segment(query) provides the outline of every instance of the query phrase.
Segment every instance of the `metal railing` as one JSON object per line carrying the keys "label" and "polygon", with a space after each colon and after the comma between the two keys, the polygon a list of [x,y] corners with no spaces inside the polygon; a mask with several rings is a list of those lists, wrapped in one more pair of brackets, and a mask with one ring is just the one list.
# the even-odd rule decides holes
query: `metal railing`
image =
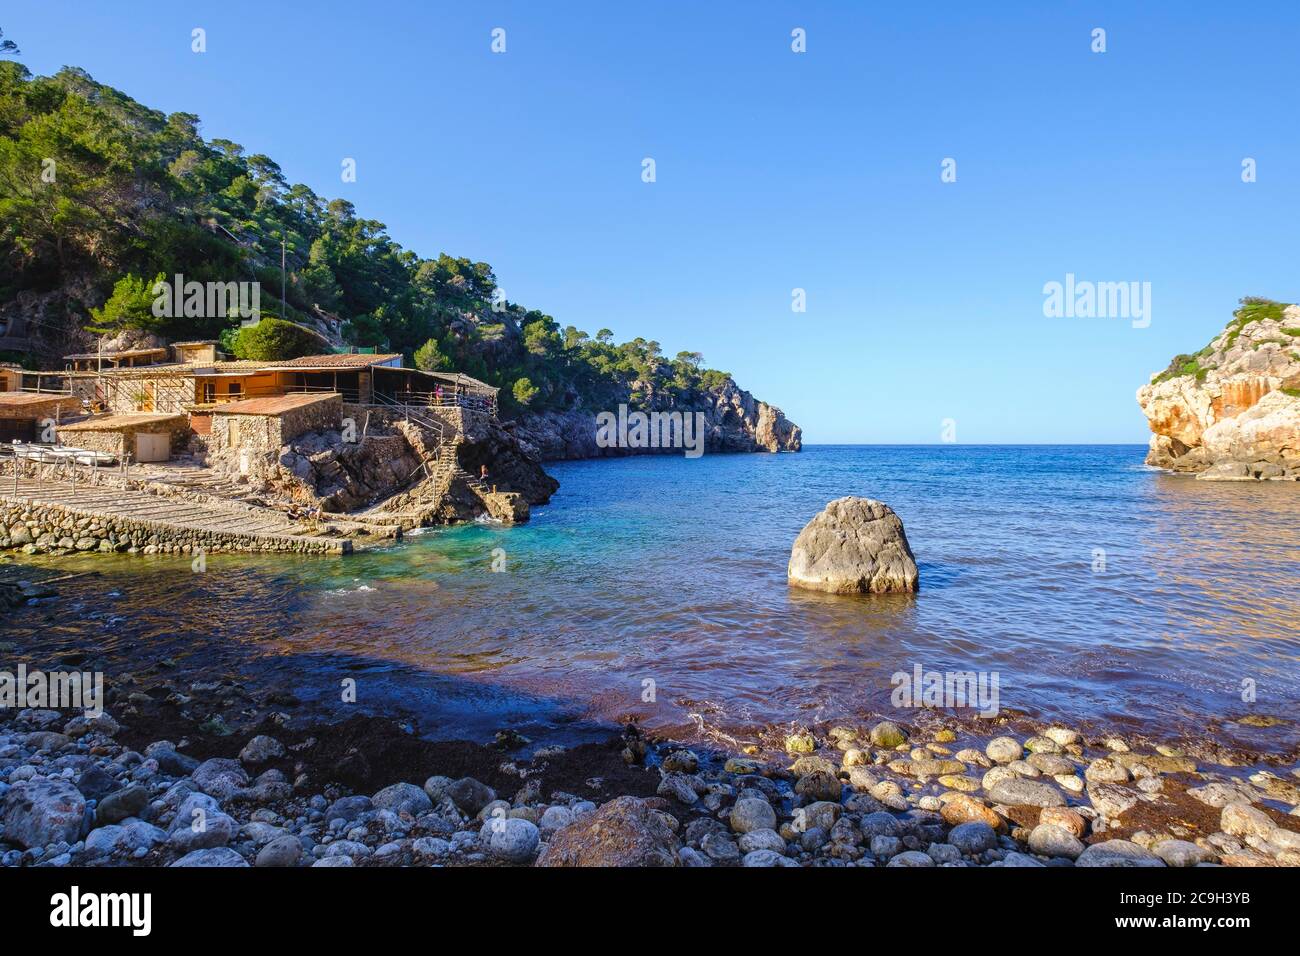
{"label": "metal railing", "polygon": [[438,447],[435,451],[435,458],[440,457],[440,451],[444,438],[444,431],[443,424],[436,419],[428,416],[422,415],[417,408],[400,402],[380,392],[372,392],[372,401],[376,406],[400,412],[408,422],[413,422],[421,427],[434,432],[437,437]]}
{"label": "metal railing", "polygon": [[455,392],[451,390],[421,391],[406,389],[401,391],[382,392],[375,390],[374,394],[393,404],[432,408],[445,408],[458,407],[495,413],[496,403],[494,396],[472,392]]}
{"label": "metal railing", "polygon": [[255,398],[280,397],[287,394],[314,393],[324,394],[337,393],[341,395],[344,403],[359,403],[359,393],[357,389],[337,388],[325,386],[288,385],[286,386],[270,386],[250,388],[238,394],[213,395],[210,399],[205,396],[203,400],[195,403],[199,405],[221,405]]}
{"label": "metal railing", "polygon": [[108,467],[70,454],[47,459],[27,457],[17,453],[13,445],[0,444],[0,493],[11,491],[14,497],[20,496],[20,481],[29,481],[44,485],[67,484],[73,492],[79,487],[114,485],[129,478],[131,465],[129,454]]}

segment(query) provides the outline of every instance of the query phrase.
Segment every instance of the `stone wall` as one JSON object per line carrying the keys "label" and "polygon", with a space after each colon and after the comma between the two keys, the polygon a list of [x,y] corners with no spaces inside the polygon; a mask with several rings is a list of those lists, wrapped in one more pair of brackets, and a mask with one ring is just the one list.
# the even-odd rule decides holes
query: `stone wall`
{"label": "stone wall", "polygon": [[135,455],[135,436],[140,433],[149,434],[169,433],[171,450],[173,455],[186,447],[191,432],[185,417],[178,417],[171,422],[143,422],[137,425],[125,426],[105,430],[59,429],[58,433],[60,442],[69,446],[99,452],[119,458],[128,453]]}
{"label": "stone wall", "polygon": [[[334,429],[339,428],[343,407],[341,398],[335,394],[331,399],[321,401],[274,415],[256,414],[224,414],[218,408],[213,416],[207,445],[212,451],[233,450],[248,450],[253,457],[280,452],[280,448],[295,437],[311,431]],[[232,425],[237,426],[239,434],[237,443],[231,440]]]}
{"label": "stone wall", "polygon": [[[269,416],[247,415],[213,414],[208,441],[209,450],[217,451],[246,449],[254,453],[268,453],[279,446],[278,435],[278,421]],[[232,433],[238,430],[237,440],[232,438]]]}
{"label": "stone wall", "polygon": [[307,432],[339,428],[342,415],[342,396],[335,395],[328,399],[287,411],[281,415],[276,448]]}
{"label": "stone wall", "polygon": [[38,420],[62,418],[81,411],[81,399],[66,395],[51,395],[40,401],[13,405],[0,404],[0,418]]}
{"label": "stone wall", "polygon": [[[104,376],[105,406],[111,414],[134,414],[144,412],[167,414],[182,414],[186,412],[186,407],[195,401],[194,377],[162,374],[131,374],[119,376]],[[91,382],[93,391],[93,379],[81,379],[82,383]]]}
{"label": "stone wall", "polygon": [[65,433],[60,429],[57,434],[59,443],[77,448],[100,453],[121,459],[124,454],[126,446],[122,433],[109,431],[97,432],[81,432]]}
{"label": "stone wall", "polygon": [[0,499],[0,549],[13,548],[32,554],[61,550],[66,551],[142,554],[167,554],[279,552],[321,555],[338,555],[352,553],[350,540],[241,534],[177,527],[156,522],[92,513],[57,505]]}

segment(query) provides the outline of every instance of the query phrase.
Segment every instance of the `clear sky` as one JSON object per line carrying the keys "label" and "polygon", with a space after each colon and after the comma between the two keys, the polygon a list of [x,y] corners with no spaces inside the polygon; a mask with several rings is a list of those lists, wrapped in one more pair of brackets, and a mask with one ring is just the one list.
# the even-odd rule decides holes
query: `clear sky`
{"label": "clear sky", "polygon": [[[939,442],[942,420],[954,419],[959,442],[1128,442],[1148,437],[1133,392],[1176,353],[1197,351],[1225,324],[1240,295],[1300,300],[1299,3],[1163,3],[605,2],[191,2],[71,3],[6,0],[0,24],[35,74],[74,64],[155,109],[198,113],[205,136],[229,138],[278,161],[288,179],[354,202],[360,214],[386,222],[397,241],[426,257],[443,251],[490,262],[509,298],[584,329],[657,339],[668,354],[693,349],[804,427],[808,442]],[[1082,280],[1151,282],[1151,325],[1135,329],[1127,318],[1045,318],[1043,286],[1070,273]],[[342,158],[356,158],[358,182],[340,182]],[[192,28],[206,29],[208,52],[191,53]],[[807,312],[792,312],[792,289],[806,289]],[[806,30],[807,53],[791,51],[793,29]],[[957,182],[941,182],[943,159],[956,160]],[[1244,158],[1256,159],[1257,182],[1242,183]],[[642,182],[643,158],[655,159],[657,182]],[[505,29],[506,53],[493,54],[491,32]],[[1106,53],[1091,52],[1097,27],[1106,30]]]}

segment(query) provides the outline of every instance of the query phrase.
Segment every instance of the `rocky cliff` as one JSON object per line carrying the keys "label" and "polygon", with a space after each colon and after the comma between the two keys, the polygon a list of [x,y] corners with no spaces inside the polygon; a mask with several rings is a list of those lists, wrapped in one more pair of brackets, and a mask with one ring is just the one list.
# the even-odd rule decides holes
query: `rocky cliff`
{"label": "rocky cliff", "polygon": [[1300,306],[1253,298],[1244,300],[1225,330],[1200,352],[1176,357],[1168,368],[1138,390],[1137,399],[1153,431],[1146,463],[1212,480],[1300,479]]}
{"label": "rocky cliff", "polygon": [[[514,436],[512,427],[480,415],[458,421],[459,433],[443,442],[436,433],[411,422],[382,423],[361,441],[347,442],[338,429],[318,430],[300,435],[276,451],[249,462],[248,484],[254,491],[332,513],[367,518],[369,507],[381,503],[378,512],[419,512],[423,519],[407,525],[471,520],[485,513],[492,514],[500,497],[517,495],[522,518],[530,505],[546,504],[559,483],[544,472],[534,450]],[[226,450],[209,455],[206,463],[219,472],[238,476],[244,470],[238,454]],[[489,471],[486,483],[477,478],[485,465]]]}
{"label": "rocky cliff", "polygon": [[[630,404],[632,410],[702,413],[704,425],[704,451],[711,453],[800,451],[802,446],[800,427],[789,421],[779,408],[756,399],[728,377],[721,386],[712,390],[700,390],[683,401],[669,394],[658,394],[649,383],[639,382],[633,384],[647,399]],[[610,457],[641,453],[682,453],[680,449],[603,447],[597,443],[597,415],[603,412],[617,413],[617,408],[579,408],[567,411],[523,415],[514,425],[518,437],[536,450],[544,460]]]}

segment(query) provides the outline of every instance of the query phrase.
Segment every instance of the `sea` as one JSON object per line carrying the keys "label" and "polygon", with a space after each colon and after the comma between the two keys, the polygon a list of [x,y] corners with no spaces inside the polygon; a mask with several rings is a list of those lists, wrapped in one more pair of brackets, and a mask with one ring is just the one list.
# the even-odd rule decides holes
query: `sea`
{"label": "sea", "polygon": [[[225,679],[251,689],[288,688],[308,706],[344,714],[352,708],[404,717],[428,737],[485,740],[509,728],[536,742],[576,742],[628,721],[683,738],[741,742],[788,729],[882,718],[973,717],[975,701],[900,699],[901,675],[977,675],[997,690],[997,712],[1094,730],[1167,739],[1206,737],[1268,753],[1294,752],[1300,711],[1300,482],[1218,483],[1163,473],[1143,465],[1145,446],[938,446],[807,446],[801,453],[638,457],[547,464],[561,489],[519,527],[483,522],[419,531],[391,545],[341,558],[210,555],[199,571],[188,558],[124,556],[61,559],[59,569],[97,572],[60,584],[58,597],[6,614],[0,638],[37,659],[88,653],[113,673],[159,672],[178,684]],[[802,527],[831,500],[847,494],[883,500],[900,515],[919,568],[920,590],[912,595],[834,596],[793,589],[785,581],[791,546]]]}

